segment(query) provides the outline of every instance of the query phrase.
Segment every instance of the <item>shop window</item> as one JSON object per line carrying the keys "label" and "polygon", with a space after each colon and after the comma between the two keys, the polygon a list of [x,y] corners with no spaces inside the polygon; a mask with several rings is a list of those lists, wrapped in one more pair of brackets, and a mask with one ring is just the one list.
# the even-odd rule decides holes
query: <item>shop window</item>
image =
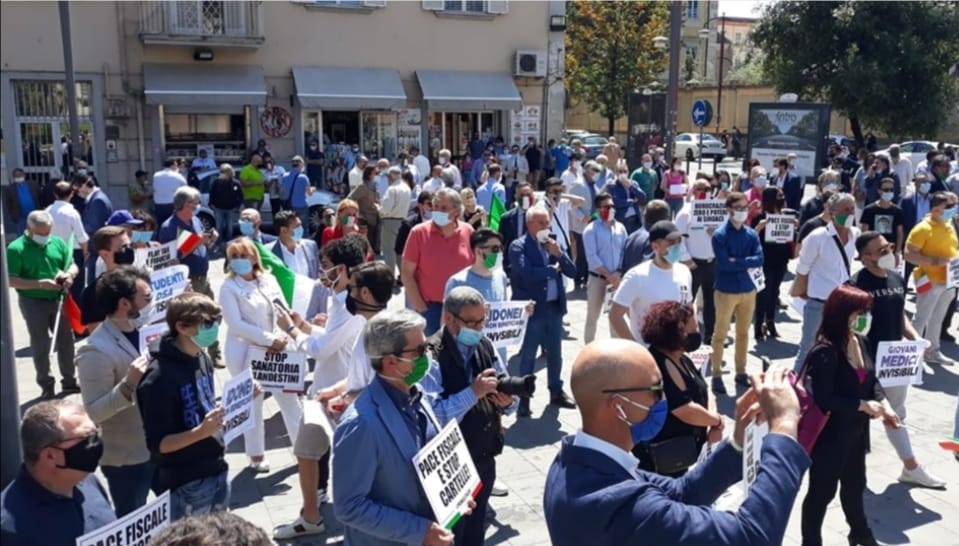
{"label": "shop window", "polygon": [[164,118],[166,157],[181,157],[190,161],[198,155],[199,149],[206,149],[209,156],[219,163],[225,162],[237,164],[243,161],[247,151],[244,133],[245,119],[244,115],[217,114],[166,114]]}
{"label": "shop window", "polygon": [[699,0],[691,0],[686,2],[686,19],[699,19]]}

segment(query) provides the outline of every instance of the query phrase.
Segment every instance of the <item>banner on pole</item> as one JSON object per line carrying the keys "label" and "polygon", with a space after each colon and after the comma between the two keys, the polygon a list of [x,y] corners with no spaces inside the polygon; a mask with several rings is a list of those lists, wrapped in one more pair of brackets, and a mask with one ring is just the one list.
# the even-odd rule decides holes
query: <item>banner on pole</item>
{"label": "banner on pole", "polygon": [[169,525],[171,521],[170,502],[170,492],[166,491],[150,503],[103,527],[81,536],[76,539],[76,546],[141,546],[149,543],[150,539]]}
{"label": "banner on pole", "polygon": [[253,379],[250,368],[225,382],[223,387],[222,406],[224,410],[224,445],[228,445],[234,439],[253,427],[252,406],[254,394]]}
{"label": "banner on pole", "polygon": [[423,489],[433,510],[436,521],[446,529],[452,528],[463,515],[468,501],[479,493],[482,484],[456,420],[452,420],[413,457],[412,461]]}
{"label": "banner on pole", "polygon": [[490,302],[484,334],[492,343],[495,348],[508,347],[521,344],[527,327],[529,316],[526,312],[527,301],[504,301],[502,302]]}

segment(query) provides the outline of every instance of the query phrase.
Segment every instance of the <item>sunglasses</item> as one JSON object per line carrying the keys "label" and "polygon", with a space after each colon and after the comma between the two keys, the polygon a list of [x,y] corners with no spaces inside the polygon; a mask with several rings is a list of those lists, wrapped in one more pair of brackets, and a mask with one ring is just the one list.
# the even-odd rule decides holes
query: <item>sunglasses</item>
{"label": "sunglasses", "polygon": [[204,328],[207,329],[211,328],[220,324],[222,320],[222,316],[217,316],[211,318],[202,320],[199,324]]}
{"label": "sunglasses", "polygon": [[502,246],[497,244],[498,245],[486,246],[480,246],[479,248],[486,251],[490,251],[496,253],[498,253],[502,251]]}
{"label": "sunglasses", "polygon": [[663,396],[663,382],[661,381],[653,385],[645,386],[627,387],[601,390],[601,393],[608,394],[619,394],[635,392],[652,392],[660,400]]}

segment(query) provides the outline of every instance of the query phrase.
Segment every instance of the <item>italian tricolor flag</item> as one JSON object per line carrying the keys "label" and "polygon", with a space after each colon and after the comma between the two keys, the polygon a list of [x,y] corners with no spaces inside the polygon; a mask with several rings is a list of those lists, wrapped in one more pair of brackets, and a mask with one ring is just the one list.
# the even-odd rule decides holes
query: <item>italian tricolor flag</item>
{"label": "italian tricolor flag", "polygon": [[926,272],[922,269],[917,268],[914,277],[915,286],[917,294],[921,294],[927,292],[932,288],[932,284]]}
{"label": "italian tricolor flag", "polygon": [[[450,530],[457,524],[460,520],[465,515],[463,511],[457,511],[453,516],[444,526],[445,529]],[[470,497],[475,500],[477,498],[483,487],[482,481],[480,481],[471,492]]]}
{"label": "italian tricolor flag", "polygon": [[202,240],[200,234],[190,231],[182,229],[178,231],[177,242],[177,248],[181,255],[186,256],[192,252],[201,244]]}
{"label": "italian tricolor flag", "polygon": [[283,261],[273,252],[260,243],[254,241],[263,267],[273,275],[283,294],[285,302],[289,308],[304,315],[313,292],[315,281],[306,276],[298,274],[285,265]]}
{"label": "italian tricolor flag", "polygon": [[944,450],[955,452],[959,452],[959,438],[955,437],[950,437],[943,441],[940,441],[939,444]]}

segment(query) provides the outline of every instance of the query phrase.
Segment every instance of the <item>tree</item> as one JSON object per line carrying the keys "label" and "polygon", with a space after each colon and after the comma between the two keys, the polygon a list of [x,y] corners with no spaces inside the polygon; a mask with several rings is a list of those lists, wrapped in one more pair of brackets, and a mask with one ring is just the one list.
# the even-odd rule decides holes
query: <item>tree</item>
{"label": "tree", "polygon": [[878,129],[889,135],[933,138],[954,110],[959,96],[959,80],[948,73],[950,63],[959,57],[959,3],[947,1],[893,2],[869,2],[847,1],[817,2],[786,0],[766,5],[750,37],[765,54],[763,67],[779,92],[794,92],[806,100],[824,100],[849,119],[856,141],[863,145],[862,125]]}
{"label": "tree", "polygon": [[607,119],[609,134],[613,134],[616,120],[626,114],[629,96],[631,92],[654,80],[656,75],[665,69],[666,51],[653,48],[653,37],[666,34],[669,11],[669,3],[652,1],[600,2],[579,0],[567,2],[566,69],[567,89],[573,97],[583,100],[592,109]]}

